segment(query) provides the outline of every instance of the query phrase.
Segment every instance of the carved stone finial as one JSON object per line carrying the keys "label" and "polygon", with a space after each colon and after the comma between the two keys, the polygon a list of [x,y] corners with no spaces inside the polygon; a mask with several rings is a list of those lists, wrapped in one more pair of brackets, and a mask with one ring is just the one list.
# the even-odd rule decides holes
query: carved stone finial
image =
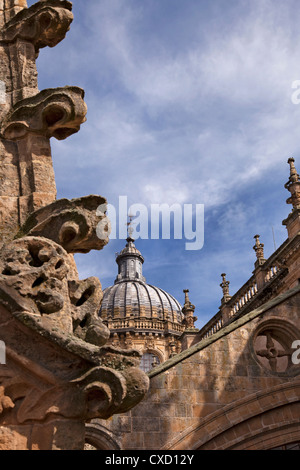
{"label": "carved stone finial", "polygon": [[260,235],[255,235],[254,238],[256,240],[255,244],[253,248],[256,253],[257,259],[260,260],[264,260],[264,244],[260,242]]}
{"label": "carved stone finial", "polygon": [[182,311],[185,317],[184,320],[185,326],[186,324],[186,329],[195,329],[195,325],[193,324],[197,321],[197,317],[194,316],[195,306],[190,302],[189,295],[189,291],[190,290],[186,289],[182,291],[185,295],[185,302]]}
{"label": "carved stone finial", "polygon": [[300,230],[300,178],[298,174],[295,166],[295,162],[294,158],[289,158],[288,163],[290,166],[290,176],[288,181],[285,185],[285,187],[292,195],[286,200],[287,204],[292,204],[292,210],[286,219],[282,221],[282,224],[286,226],[288,233],[289,238],[292,239]]}
{"label": "carved stone finial", "polygon": [[134,216],[132,214],[128,214],[129,223],[128,221],[127,224],[127,241],[130,242],[134,242],[133,235],[134,230],[133,226],[134,224],[133,220]]}
{"label": "carved stone finial", "polygon": [[288,163],[290,166],[290,180],[293,182],[298,182],[299,180],[299,174],[298,176],[297,171],[295,165],[295,159],[293,158],[289,158]]}
{"label": "carved stone finial", "polygon": [[289,181],[285,184],[285,188],[291,193],[291,197],[286,200],[287,204],[292,204],[294,210],[300,209],[300,178],[295,166],[295,159],[293,158],[289,158],[288,163],[290,166],[290,174]]}
{"label": "carved stone finial", "polygon": [[231,298],[230,294],[229,293],[229,289],[230,281],[227,281],[226,278],[226,273],[222,273],[221,275],[222,279],[222,284],[221,282],[220,286],[222,289],[223,293],[223,297],[222,302],[224,303],[228,302]]}
{"label": "carved stone finial", "polygon": [[188,293],[189,295],[189,291],[190,290],[187,289],[183,290],[184,295],[185,293],[185,305],[191,304],[190,303],[189,297]]}

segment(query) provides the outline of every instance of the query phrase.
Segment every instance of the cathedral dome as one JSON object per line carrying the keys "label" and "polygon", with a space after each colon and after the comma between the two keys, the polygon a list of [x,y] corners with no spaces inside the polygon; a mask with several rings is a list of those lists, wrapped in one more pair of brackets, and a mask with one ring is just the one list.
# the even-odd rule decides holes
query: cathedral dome
{"label": "cathedral dome", "polygon": [[117,254],[116,261],[118,265],[118,274],[113,286],[106,288],[103,293],[103,298],[99,314],[104,321],[108,319],[116,319],[135,318],[165,321],[181,324],[183,319],[182,308],[178,301],[174,297],[163,290],[157,287],[147,284],[142,272],[142,266],[144,259],[139,250],[135,247],[133,238],[128,237],[126,246],[121,252]]}
{"label": "cathedral dome", "polygon": [[104,320],[104,317],[119,317],[123,318],[130,316],[138,317],[155,318],[162,320],[168,320],[174,322],[181,322],[183,316],[181,312],[181,306],[175,298],[161,289],[145,283],[145,282],[138,280],[126,280],[117,282],[114,286],[109,287],[103,291],[103,299],[100,311],[100,315]]}

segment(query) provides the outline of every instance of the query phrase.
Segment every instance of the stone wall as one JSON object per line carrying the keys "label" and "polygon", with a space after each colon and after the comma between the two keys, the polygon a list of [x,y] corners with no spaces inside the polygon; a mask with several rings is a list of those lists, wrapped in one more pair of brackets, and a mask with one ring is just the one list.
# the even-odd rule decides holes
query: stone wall
{"label": "stone wall", "polygon": [[[300,439],[299,415],[300,405],[300,367],[291,363],[291,355],[278,358],[276,366],[269,359],[258,353],[267,355],[266,341],[269,341],[268,348],[276,354],[273,348],[290,353],[293,341],[300,338],[300,322],[299,315],[300,295],[299,288],[297,293],[274,306],[274,302],[269,303],[270,307],[260,315],[181,362],[169,370],[151,379],[151,386],[146,398],[129,413],[111,418],[109,428],[121,442],[122,449],[170,449],[185,450],[190,449],[251,448],[274,448],[283,437],[285,443]],[[266,333],[265,340],[262,333]]]}

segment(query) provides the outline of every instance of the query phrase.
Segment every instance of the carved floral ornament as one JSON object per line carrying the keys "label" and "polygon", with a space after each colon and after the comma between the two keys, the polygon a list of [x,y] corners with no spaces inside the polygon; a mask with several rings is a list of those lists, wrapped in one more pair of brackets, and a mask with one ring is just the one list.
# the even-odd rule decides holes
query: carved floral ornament
{"label": "carved floral ornament", "polygon": [[[79,356],[93,364],[88,371],[68,381],[59,382],[51,377],[44,381],[46,373],[43,371],[43,383],[37,387],[35,380],[31,381],[27,374],[18,375],[9,364],[1,367],[0,412],[14,410],[16,398],[21,402],[16,411],[16,419],[20,424],[33,419],[42,420],[50,413],[56,413],[65,417],[83,416],[87,419],[98,417],[106,418],[117,412],[124,412],[142,399],[148,388],[149,381],[146,375],[139,369],[140,355],[134,350],[125,351],[104,346],[109,336],[109,331],[98,316],[98,310],[102,295],[101,285],[97,278],[89,278],[83,281],[77,279],[70,257],[64,249],[53,241],[40,237],[25,237],[5,245],[0,254],[0,290],[1,304],[10,311],[13,317],[35,333],[57,345],[61,349]],[[8,358],[21,362],[30,369],[30,377],[38,367],[27,358],[21,359],[8,348]],[[68,396],[79,403],[75,408],[69,403]]]}
{"label": "carved floral ornament", "polygon": [[300,367],[292,363],[292,356],[295,351],[292,347],[293,343],[300,339],[300,332],[298,332],[294,325],[288,322],[274,318],[263,322],[254,333],[251,343],[252,354],[258,364],[271,374],[289,376],[300,375]]}

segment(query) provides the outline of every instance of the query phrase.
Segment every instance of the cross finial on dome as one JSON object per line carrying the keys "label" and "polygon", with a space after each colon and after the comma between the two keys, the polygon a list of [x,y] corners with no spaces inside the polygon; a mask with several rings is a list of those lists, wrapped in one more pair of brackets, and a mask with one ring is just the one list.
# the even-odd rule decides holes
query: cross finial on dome
{"label": "cross finial on dome", "polygon": [[130,241],[134,242],[134,240],[132,236],[134,231],[133,224],[132,219],[133,221],[134,216],[132,214],[128,214],[129,223],[128,221],[127,224],[127,239],[128,243]]}

